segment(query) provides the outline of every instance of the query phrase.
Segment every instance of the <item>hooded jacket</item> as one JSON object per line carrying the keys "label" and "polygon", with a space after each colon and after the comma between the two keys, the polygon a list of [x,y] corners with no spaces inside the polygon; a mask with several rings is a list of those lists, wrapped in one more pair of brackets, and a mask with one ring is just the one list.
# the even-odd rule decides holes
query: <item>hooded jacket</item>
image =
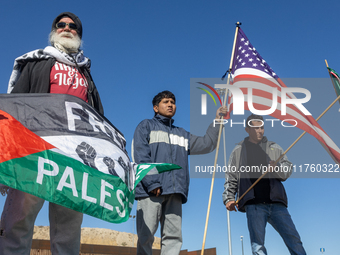
{"label": "hooded jacket", "polygon": [[[249,139],[248,136],[235,147],[230,156],[228,163],[228,170],[226,173],[226,180],[224,186],[224,191],[222,195],[224,205],[230,201],[234,201],[237,193],[237,200],[252,184],[249,173],[245,168],[247,165],[247,156],[246,152],[245,141]],[[288,203],[287,196],[282,182],[289,178],[292,173],[292,164],[285,155],[279,162],[278,165],[277,172],[267,173],[266,178],[270,178],[270,198],[272,202],[279,202],[283,204],[287,207]],[[284,152],[282,148],[274,142],[269,141],[264,136],[260,144],[260,145],[267,155],[267,162],[269,166],[269,161],[276,161]],[[254,198],[254,190],[252,189],[238,202],[238,210],[245,213],[245,207],[246,202]]]}
{"label": "hooded jacket", "polygon": [[182,195],[182,203],[186,203],[188,194],[189,182],[188,155],[201,154],[208,153],[216,149],[219,127],[215,127],[211,124],[207,130],[206,134],[202,137],[193,135],[182,128],[173,125],[174,120],[157,114],[153,119],[147,119],[142,121],[136,128],[132,144],[132,160],[137,163],[171,163],[179,165],[182,169],[170,171],[155,175],[145,176],[137,186],[135,196],[136,200],[155,195],[149,192],[157,188],[161,188],[161,194],[164,195],[178,193]]}

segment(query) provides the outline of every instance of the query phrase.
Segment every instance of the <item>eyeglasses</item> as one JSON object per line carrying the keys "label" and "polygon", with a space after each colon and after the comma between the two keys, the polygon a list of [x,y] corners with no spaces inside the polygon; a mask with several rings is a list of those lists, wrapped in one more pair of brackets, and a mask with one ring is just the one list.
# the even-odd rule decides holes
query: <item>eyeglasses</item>
{"label": "eyeglasses", "polygon": [[60,22],[56,24],[56,28],[60,29],[59,28],[63,29],[64,28],[68,25],[69,29],[76,30],[77,30],[77,25],[74,23],[72,23]]}

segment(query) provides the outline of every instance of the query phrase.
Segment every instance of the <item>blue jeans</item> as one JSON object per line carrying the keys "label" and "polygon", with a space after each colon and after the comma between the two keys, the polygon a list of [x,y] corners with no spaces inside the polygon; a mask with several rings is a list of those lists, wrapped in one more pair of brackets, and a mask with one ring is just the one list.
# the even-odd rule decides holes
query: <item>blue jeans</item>
{"label": "blue jeans", "polygon": [[290,253],[296,255],[305,255],[306,253],[304,249],[299,235],[297,231],[289,213],[287,209],[283,204],[279,203],[274,203],[272,204],[260,204],[246,205],[246,212],[251,243],[252,251],[254,255],[266,255],[267,253],[266,249],[264,245],[265,237],[265,230],[267,222],[271,224],[274,228],[280,235],[285,243]]}

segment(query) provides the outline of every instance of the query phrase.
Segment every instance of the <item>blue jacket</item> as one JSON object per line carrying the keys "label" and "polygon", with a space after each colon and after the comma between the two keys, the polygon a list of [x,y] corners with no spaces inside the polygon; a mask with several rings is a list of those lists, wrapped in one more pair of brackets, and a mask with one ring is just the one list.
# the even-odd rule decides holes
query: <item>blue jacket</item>
{"label": "blue jacket", "polygon": [[151,191],[160,187],[163,195],[178,193],[182,195],[182,203],[186,203],[188,194],[189,180],[188,155],[209,153],[216,148],[219,129],[218,124],[215,128],[211,123],[204,137],[192,135],[182,128],[173,125],[174,120],[157,114],[153,119],[147,119],[142,121],[136,128],[132,144],[132,160],[137,163],[171,163],[179,165],[182,169],[161,173],[161,174],[145,176],[136,188],[135,195],[136,199],[152,196],[154,196]]}

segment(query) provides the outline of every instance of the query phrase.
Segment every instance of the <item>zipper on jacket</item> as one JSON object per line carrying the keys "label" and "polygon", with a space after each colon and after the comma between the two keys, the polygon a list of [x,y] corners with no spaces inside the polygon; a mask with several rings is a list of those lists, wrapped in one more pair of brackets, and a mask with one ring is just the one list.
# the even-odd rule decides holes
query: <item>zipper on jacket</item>
{"label": "zipper on jacket", "polygon": [[[171,120],[170,118],[169,125],[169,129],[168,136],[169,140],[170,150],[171,163],[173,163],[173,159],[172,146],[170,136],[172,126],[171,121]],[[176,192],[175,185],[175,180],[174,171],[171,171],[172,180],[174,193]]]}

